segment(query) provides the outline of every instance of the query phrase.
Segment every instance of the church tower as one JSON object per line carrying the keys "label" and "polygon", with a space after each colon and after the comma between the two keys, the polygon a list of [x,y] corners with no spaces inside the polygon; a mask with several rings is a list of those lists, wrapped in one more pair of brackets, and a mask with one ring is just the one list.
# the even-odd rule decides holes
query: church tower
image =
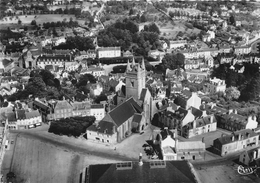
{"label": "church tower", "polygon": [[125,83],[126,91],[126,99],[132,97],[136,100],[139,100],[140,98],[141,92],[144,87],[145,89],[146,75],[146,71],[143,57],[141,63],[136,63],[134,56],[133,59],[131,63],[130,64],[128,60],[126,71],[126,85]]}

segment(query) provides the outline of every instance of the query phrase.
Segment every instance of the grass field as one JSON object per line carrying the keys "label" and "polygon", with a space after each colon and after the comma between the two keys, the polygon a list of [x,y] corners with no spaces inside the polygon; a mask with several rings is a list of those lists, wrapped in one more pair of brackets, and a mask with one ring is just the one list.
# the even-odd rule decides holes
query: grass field
{"label": "grass field", "polygon": [[182,32],[186,34],[190,34],[194,33],[198,34],[201,30],[200,30],[196,28],[190,29],[186,29],[186,26],[180,21],[175,21],[174,24],[176,25],[174,25],[169,22],[164,26],[160,26],[160,24],[158,24],[159,28],[160,28],[161,34],[162,35],[167,38],[172,38],[174,39],[178,33],[179,32],[181,31]]}
{"label": "grass field", "polygon": [[23,183],[29,180],[32,183],[71,183],[79,181],[79,175],[85,166],[92,164],[115,162],[115,160],[110,160],[103,158],[98,157],[91,155],[86,155],[80,154],[73,152],[67,150],[36,139],[32,139],[22,136],[17,138],[11,169],[16,175],[16,183]]}
{"label": "grass field", "polygon": [[[53,22],[62,21],[66,18],[68,22],[70,18],[73,18],[73,20],[76,20],[75,16],[74,15],[70,15],[52,14],[47,14],[43,15],[27,15],[27,17],[24,15],[18,16],[18,17],[22,22],[22,24],[30,24],[32,20],[36,20],[37,24],[43,24],[45,22]],[[3,24],[17,24],[19,20],[14,17],[11,21],[10,17],[7,17],[2,20],[0,20],[0,25]],[[83,23],[85,21],[83,20],[77,20],[79,23]]]}

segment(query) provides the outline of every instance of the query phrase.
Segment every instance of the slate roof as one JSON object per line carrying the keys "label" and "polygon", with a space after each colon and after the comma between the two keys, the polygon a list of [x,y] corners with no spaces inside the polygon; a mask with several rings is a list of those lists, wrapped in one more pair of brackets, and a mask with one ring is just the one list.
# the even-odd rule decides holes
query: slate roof
{"label": "slate roof", "polygon": [[200,110],[193,107],[191,107],[191,111],[195,118],[196,120],[196,118],[200,118],[202,116],[203,112]]}
{"label": "slate roof", "polygon": [[8,122],[13,122],[17,121],[16,118],[16,114],[13,112],[9,112],[5,113],[5,115],[8,120]]}
{"label": "slate roof", "polygon": [[87,130],[91,131],[100,132],[98,133],[103,133],[111,135],[113,135],[113,128],[115,125],[114,123],[106,121],[101,121],[103,122],[100,122],[96,125],[94,125],[94,124],[87,128]]}
{"label": "slate roof", "polygon": [[68,101],[64,100],[58,100],[57,102],[56,100],[55,107],[54,106],[55,110],[60,109],[58,110],[63,109],[68,109],[72,108],[72,107]]}
{"label": "slate roof", "polygon": [[163,129],[163,131],[162,129],[160,133],[162,137],[162,141],[163,139],[164,141],[165,137],[166,139],[169,134],[173,139],[174,137],[174,133],[168,129]]}
{"label": "slate roof", "polygon": [[184,142],[181,142],[177,143],[177,149],[176,147],[177,152],[183,152],[192,151],[205,150],[205,143],[204,143],[201,141],[188,141]]}
{"label": "slate roof", "polygon": [[146,94],[148,90],[147,88],[143,88],[141,92],[140,99],[142,101],[144,101]]}
{"label": "slate roof", "polygon": [[140,114],[134,114],[133,120],[131,121],[138,123],[140,123],[142,119],[142,115]]}
{"label": "slate roof", "polygon": [[48,105],[36,100],[34,100],[33,103],[33,105],[35,105],[40,108],[44,110],[46,110],[50,107]]}
{"label": "slate roof", "polygon": [[92,104],[91,107],[91,109],[97,109],[104,108],[104,105],[102,104]]}
{"label": "slate roof", "polygon": [[239,137],[239,135],[243,135],[244,140],[249,138],[248,135],[250,135],[250,138],[253,137],[259,136],[260,135],[256,133],[250,129],[242,129],[244,130],[237,131],[230,135],[228,135],[215,139],[214,142],[216,141],[223,145],[228,144],[232,142],[232,137],[233,135],[235,139],[234,140],[234,141],[238,141]]}
{"label": "slate roof", "polygon": [[136,101],[131,97],[123,103],[119,105],[109,112],[107,115],[109,115],[112,121],[113,122],[118,126],[122,125],[122,124],[136,113],[141,113],[143,112],[142,108],[138,105]]}
{"label": "slate roof", "polygon": [[131,168],[123,169],[117,169],[117,164],[109,164],[89,165],[89,182],[94,183],[105,183],[109,182],[118,183],[127,183],[125,182],[138,183],[154,182],[159,183],[181,183],[179,182],[188,183],[198,183],[197,178],[193,171],[193,166],[187,161],[165,161],[165,166],[157,166],[151,167],[153,161],[149,162],[143,162],[143,166],[139,166],[138,162],[128,162],[131,166]]}
{"label": "slate roof", "polygon": [[26,119],[29,119],[41,116],[38,110],[32,110],[34,111],[25,112],[25,115]]}
{"label": "slate roof", "polygon": [[90,109],[91,104],[89,103],[91,102],[86,102],[82,101],[84,102],[74,102],[72,103],[73,109],[74,110],[79,110]]}

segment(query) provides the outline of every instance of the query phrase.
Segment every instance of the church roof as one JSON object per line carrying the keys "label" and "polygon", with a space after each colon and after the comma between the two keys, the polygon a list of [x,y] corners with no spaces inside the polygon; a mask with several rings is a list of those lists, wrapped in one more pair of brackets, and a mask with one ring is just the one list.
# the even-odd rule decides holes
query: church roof
{"label": "church roof", "polygon": [[106,115],[109,115],[111,118],[112,122],[113,122],[118,126],[122,125],[123,123],[131,117],[134,116],[135,113],[139,113],[139,114],[143,112],[143,110],[132,97],[131,98],[127,100],[123,103],[119,105],[112,110]]}

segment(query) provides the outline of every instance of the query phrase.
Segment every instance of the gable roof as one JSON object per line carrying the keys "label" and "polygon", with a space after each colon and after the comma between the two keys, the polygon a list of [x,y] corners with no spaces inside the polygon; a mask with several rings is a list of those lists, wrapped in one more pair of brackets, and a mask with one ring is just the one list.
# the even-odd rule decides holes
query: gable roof
{"label": "gable roof", "polygon": [[166,161],[162,162],[166,166],[157,166],[152,167],[152,165],[157,163],[152,161],[150,162],[143,162],[143,166],[139,166],[138,162],[126,162],[132,166],[125,169],[117,169],[117,164],[89,165],[89,182],[94,183],[120,182],[129,182],[142,183],[146,182],[167,183],[178,183],[182,182],[189,183],[197,183],[198,181],[197,176],[192,172],[193,166],[187,161]]}
{"label": "gable roof", "polygon": [[218,141],[219,143],[223,145],[227,144],[232,143],[232,138],[234,135],[234,141],[238,141],[240,135],[240,138],[242,135],[244,139],[247,139],[253,137],[259,136],[260,135],[256,133],[250,129],[242,129],[244,130],[237,131],[230,135],[227,135],[216,139],[213,141]]}
{"label": "gable roof", "polygon": [[116,107],[107,114],[108,115],[111,117],[112,121],[113,122],[118,126],[122,125],[122,124],[136,113],[142,113],[143,111],[142,109],[132,97],[130,98],[121,104]]}
{"label": "gable roof", "polygon": [[59,109],[68,109],[72,108],[71,104],[66,100],[59,100],[57,101],[56,101],[54,109],[56,110]]}
{"label": "gable roof", "polygon": [[87,128],[87,130],[92,131],[93,131],[106,134],[112,135],[114,134],[113,129],[115,125],[114,123],[107,121],[102,121],[101,123],[101,120],[98,124],[94,124]]}

